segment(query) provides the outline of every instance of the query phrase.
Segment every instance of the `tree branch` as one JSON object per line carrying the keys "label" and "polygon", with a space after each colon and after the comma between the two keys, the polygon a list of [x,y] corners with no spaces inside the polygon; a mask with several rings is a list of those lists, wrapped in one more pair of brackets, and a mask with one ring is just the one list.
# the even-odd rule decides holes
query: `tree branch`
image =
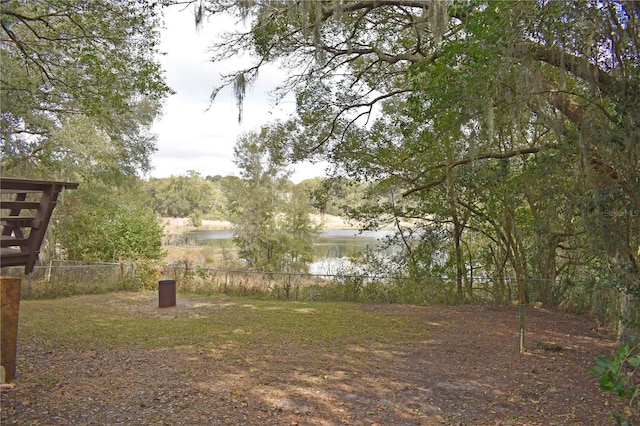
{"label": "tree branch", "polygon": [[429,5],[423,0],[377,0],[373,1],[369,0],[364,0],[351,3],[343,4],[339,7],[335,6],[328,8],[323,8],[322,13],[323,20],[325,20],[341,11],[342,12],[351,12],[362,9],[365,9],[369,11],[379,7],[394,6],[398,6],[413,7],[422,9]]}
{"label": "tree branch", "polygon": [[412,90],[406,89],[400,89],[381,95],[368,102],[356,104],[351,104],[344,107],[335,115],[331,125],[331,130],[327,136],[321,141],[310,149],[309,152],[313,152],[317,150],[327,142],[336,129],[338,121],[343,114],[352,109],[364,107],[368,107],[368,111],[360,113],[357,117],[350,121],[348,127],[359,118],[364,115],[370,114],[374,105],[383,100],[402,93],[410,92]]}
{"label": "tree branch", "polygon": [[515,57],[524,60],[534,59],[534,60],[546,63],[555,67],[569,72],[575,76],[591,84],[596,84],[601,91],[611,96],[619,93],[615,86],[615,80],[607,73],[596,65],[592,63],[586,58],[574,55],[564,50],[558,48],[548,47],[534,43],[518,43],[513,48],[512,52]]}
{"label": "tree branch", "polygon": [[492,153],[482,154],[462,159],[454,162],[446,163],[440,163],[430,167],[426,171],[444,168],[445,170],[440,178],[427,184],[418,186],[404,192],[401,196],[405,197],[417,192],[431,188],[444,182],[447,178],[451,170],[459,166],[471,163],[478,160],[491,159],[504,159],[516,156],[536,153],[540,151],[539,147],[520,149],[504,153]]}

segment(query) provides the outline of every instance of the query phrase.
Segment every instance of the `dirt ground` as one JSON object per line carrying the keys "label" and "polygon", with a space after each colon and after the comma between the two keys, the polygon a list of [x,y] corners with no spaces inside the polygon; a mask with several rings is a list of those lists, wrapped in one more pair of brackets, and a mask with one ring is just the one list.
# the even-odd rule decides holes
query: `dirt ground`
{"label": "dirt ground", "polygon": [[[588,373],[595,356],[608,354],[616,347],[610,335],[596,328],[591,318],[530,307],[527,312],[526,354],[517,353],[517,309],[513,307],[469,306],[416,307],[392,305],[358,305],[358,309],[378,312],[382,320],[391,313],[407,312],[416,317],[416,327],[428,328],[428,338],[386,348],[373,342],[339,350],[329,345],[320,351],[312,345],[280,341],[263,342],[244,353],[231,353],[226,347],[214,352],[187,348],[153,349],[108,346],[91,349],[44,345],[20,340],[18,378],[13,388],[2,392],[2,424],[33,425],[347,425],[600,425],[612,423],[608,415],[616,406],[615,398],[598,390],[596,378]],[[150,303],[146,315],[163,315]],[[186,302],[173,310],[192,309]]]}

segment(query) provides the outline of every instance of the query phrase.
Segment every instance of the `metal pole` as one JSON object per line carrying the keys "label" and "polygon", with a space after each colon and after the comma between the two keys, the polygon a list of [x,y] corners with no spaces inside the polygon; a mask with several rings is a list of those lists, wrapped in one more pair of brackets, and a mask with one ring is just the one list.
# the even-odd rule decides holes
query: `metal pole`
{"label": "metal pole", "polygon": [[525,318],[526,304],[522,303],[520,304],[519,305],[519,320],[520,318],[519,325],[519,351],[520,353],[524,353],[524,345],[525,323]]}

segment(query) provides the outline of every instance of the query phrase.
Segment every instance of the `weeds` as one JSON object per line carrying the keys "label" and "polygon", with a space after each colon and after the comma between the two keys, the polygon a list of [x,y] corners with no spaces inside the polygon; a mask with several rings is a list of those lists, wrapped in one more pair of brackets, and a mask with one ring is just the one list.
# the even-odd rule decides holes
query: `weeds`
{"label": "weeds", "polygon": [[640,421],[640,343],[633,347],[623,346],[610,358],[606,357],[596,357],[596,365],[590,369],[591,373],[600,377],[599,382],[600,388],[606,391],[615,393],[618,399],[625,402],[624,408],[613,413],[616,423],[623,426],[630,426]]}

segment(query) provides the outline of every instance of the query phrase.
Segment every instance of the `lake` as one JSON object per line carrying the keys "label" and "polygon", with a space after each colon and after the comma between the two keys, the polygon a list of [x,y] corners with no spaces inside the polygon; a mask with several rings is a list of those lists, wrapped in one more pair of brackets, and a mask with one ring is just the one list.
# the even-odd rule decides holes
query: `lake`
{"label": "lake", "polygon": [[[310,266],[310,272],[316,274],[333,274],[350,266],[349,258],[358,257],[366,248],[377,249],[382,249],[382,239],[387,236],[393,234],[393,231],[364,231],[341,229],[339,230],[323,230],[313,242],[314,261]],[[222,250],[235,250],[232,230],[195,230],[172,236],[171,240],[166,242],[171,245],[204,246],[213,247]],[[391,249],[386,249],[390,253]]]}

